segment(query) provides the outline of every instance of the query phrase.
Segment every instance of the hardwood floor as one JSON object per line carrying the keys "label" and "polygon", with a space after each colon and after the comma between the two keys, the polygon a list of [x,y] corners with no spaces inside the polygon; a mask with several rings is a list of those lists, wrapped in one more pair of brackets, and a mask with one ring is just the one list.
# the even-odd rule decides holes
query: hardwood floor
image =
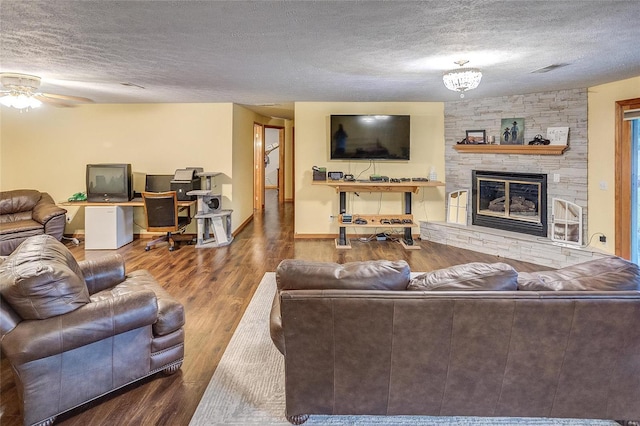
{"label": "hardwood floor", "polygon": [[[369,243],[352,240],[352,250],[336,250],[333,240],[305,240],[293,238],[293,205],[289,203],[278,206],[276,191],[267,191],[266,210],[237,235],[230,246],[212,249],[197,249],[193,246],[182,245],[172,253],[162,245],[147,252],[143,251],[147,240],[138,239],[116,251],[125,257],[127,270],[148,269],[165,288],[184,305],[186,310],[185,341],[185,357],[182,369],[172,376],[155,375],[58,417],[55,424],[68,426],[105,425],[187,425],[240,319],[264,273],[275,269],[282,259],[295,258],[343,263],[353,261],[376,259],[406,260],[414,271],[426,271],[472,261],[493,262],[501,261],[510,264],[520,271],[531,271],[548,269],[544,267],[422,241],[416,241],[422,250],[405,250],[399,243],[374,241]],[[0,374],[0,424],[7,426],[21,425],[17,393],[8,361],[2,359]],[[78,247],[68,244],[69,249],[78,260],[106,255],[115,251],[85,251],[82,243]]]}

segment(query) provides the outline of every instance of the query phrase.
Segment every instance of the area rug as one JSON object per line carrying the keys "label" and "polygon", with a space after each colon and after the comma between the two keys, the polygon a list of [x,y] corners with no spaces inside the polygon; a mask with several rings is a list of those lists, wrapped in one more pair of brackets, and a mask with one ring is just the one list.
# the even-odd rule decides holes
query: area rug
{"label": "area rug", "polygon": [[[284,417],[285,408],[284,387],[284,358],[272,344],[269,333],[269,314],[276,287],[275,280],[275,273],[270,272],[265,274],[235,332],[190,422],[190,426],[231,425],[271,425],[286,426],[290,425]],[[575,419],[458,417],[404,416],[336,416],[312,415],[304,425],[364,425],[477,426],[501,425],[536,426],[613,426],[618,424],[612,421]]]}

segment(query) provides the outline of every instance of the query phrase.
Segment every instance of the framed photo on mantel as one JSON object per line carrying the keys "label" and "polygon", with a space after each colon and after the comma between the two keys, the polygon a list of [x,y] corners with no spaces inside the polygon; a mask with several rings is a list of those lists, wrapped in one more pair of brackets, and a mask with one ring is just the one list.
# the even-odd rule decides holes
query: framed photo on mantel
{"label": "framed photo on mantel", "polygon": [[547,139],[549,139],[551,145],[567,145],[568,139],[569,127],[548,127],[547,130]]}
{"label": "framed photo on mantel", "polygon": [[466,138],[467,144],[485,144],[486,142],[486,131],[484,130],[467,130],[466,133]]}
{"label": "framed photo on mantel", "polygon": [[524,118],[502,118],[501,123],[500,144],[505,145],[524,145]]}

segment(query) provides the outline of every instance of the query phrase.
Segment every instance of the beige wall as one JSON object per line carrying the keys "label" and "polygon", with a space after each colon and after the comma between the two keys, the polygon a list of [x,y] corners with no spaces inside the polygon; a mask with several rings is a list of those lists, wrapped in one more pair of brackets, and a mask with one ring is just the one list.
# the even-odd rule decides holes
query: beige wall
{"label": "beige wall", "polygon": [[284,119],[275,119],[259,115],[239,105],[234,105],[233,112],[233,168],[234,172],[233,181],[233,199],[234,217],[237,213],[239,217],[247,219],[253,215],[253,181],[254,143],[253,130],[254,122],[265,125],[284,126]]}
{"label": "beige wall", "polygon": [[640,76],[629,79],[592,87],[588,91],[588,176],[589,234],[602,233],[607,236],[607,243],[602,249],[613,254],[615,250],[615,150],[615,102],[621,100],[640,98]]}
{"label": "beige wall", "polygon": [[[119,104],[85,105],[75,108],[43,108],[25,113],[3,107],[1,114],[0,182],[2,189],[34,188],[49,192],[55,200],[62,201],[74,193],[85,190],[85,167],[87,163],[119,162],[132,163],[133,172],[171,174],[177,169],[192,166],[201,166],[207,171],[217,171],[222,173],[224,208],[234,208],[235,201],[229,183],[233,177],[232,148],[234,136],[232,125],[233,104],[229,103],[217,104]],[[74,217],[65,232],[82,232],[84,225],[83,209],[69,207],[69,213]],[[146,225],[142,209],[135,209],[135,233]],[[246,219],[239,214],[249,214],[239,207],[238,218],[234,216],[234,227]],[[187,232],[196,232],[193,223]]]}
{"label": "beige wall", "polygon": [[233,167],[234,171],[233,182],[233,206],[234,212],[232,216],[235,226],[241,225],[241,222],[236,222],[236,218],[250,218],[253,214],[253,164],[254,160],[253,147],[253,128],[256,118],[256,114],[245,108],[234,104],[233,123]]}
{"label": "beige wall", "polygon": [[[312,166],[327,167],[327,171],[340,171],[357,175],[362,172],[361,178],[365,178],[374,173],[391,177],[427,177],[432,165],[442,180],[444,176],[444,103],[324,103],[296,102],[295,108],[295,232],[297,237],[337,235],[338,231],[337,219],[330,223],[329,216],[339,214],[339,196],[332,188],[312,185]],[[329,161],[330,119],[331,114],[411,114],[411,161],[376,161],[375,166],[365,171],[370,165],[367,161]],[[349,192],[347,199],[347,211],[354,214],[403,214],[402,193],[360,193],[359,197]],[[444,187],[424,189],[414,195],[412,209],[415,220],[444,220]],[[371,229],[349,228],[349,234],[355,230],[364,236],[372,233]],[[419,232],[417,226],[413,232]]]}

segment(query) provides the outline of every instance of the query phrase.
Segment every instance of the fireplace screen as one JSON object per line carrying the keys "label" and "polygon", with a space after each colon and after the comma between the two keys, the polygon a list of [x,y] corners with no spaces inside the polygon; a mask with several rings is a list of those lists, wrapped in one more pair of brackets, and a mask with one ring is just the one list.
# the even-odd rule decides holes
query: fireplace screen
{"label": "fireplace screen", "polygon": [[505,217],[535,222],[540,222],[540,213],[539,209],[540,201],[540,184],[511,181],[501,181],[486,179],[479,179],[478,183],[480,188],[481,197],[478,197],[478,213],[481,214]]}
{"label": "fireplace screen", "polygon": [[536,235],[546,236],[546,175],[496,172],[486,172],[474,171],[473,194],[473,224]]}

